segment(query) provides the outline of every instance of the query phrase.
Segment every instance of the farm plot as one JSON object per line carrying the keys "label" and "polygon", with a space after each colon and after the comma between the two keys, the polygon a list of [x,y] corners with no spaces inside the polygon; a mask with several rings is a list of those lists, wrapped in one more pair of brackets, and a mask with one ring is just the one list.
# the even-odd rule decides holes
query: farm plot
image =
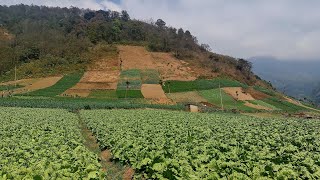
{"label": "farm plot", "polygon": [[208,90],[212,89],[219,88],[219,84],[222,87],[246,87],[248,86],[237,81],[227,79],[217,78],[216,79],[208,80],[204,79],[200,79],[192,81],[166,81],[163,87],[164,91],[167,93],[172,92],[170,93],[179,92],[185,92],[199,90]]}
{"label": "farm plot", "polygon": [[196,103],[207,102],[207,100],[201,96],[199,94],[197,91],[193,91],[189,92],[185,92],[175,93],[166,94],[168,97],[169,98],[175,102],[190,103]]}
{"label": "farm plot", "polygon": [[51,86],[46,88],[35,91],[28,93],[27,93],[23,95],[30,96],[35,96],[52,97],[57,96],[61,94],[67,90],[68,89],[72,87],[77,83],[78,83],[81,78],[83,74],[84,73],[74,73],[76,74],[71,74],[63,76],[58,82]]}
{"label": "farm plot", "polygon": [[103,174],[100,170],[100,165],[97,156],[93,153],[87,150],[83,144],[83,138],[79,129],[77,116],[64,110],[36,109],[10,108],[0,108],[0,179],[79,179],[102,178]]}
{"label": "farm plot", "polygon": [[[222,90],[221,89],[222,100],[224,108],[225,109],[235,109],[247,112],[257,111],[257,109],[252,107],[249,107],[245,105],[245,102],[241,101],[237,101],[232,97],[226,93]],[[199,94],[206,99],[211,103],[217,105],[215,106],[221,107],[220,89],[211,89],[213,90],[209,90],[199,91]]]}
{"label": "farm plot", "polygon": [[258,118],[227,114],[193,114],[182,112],[143,110],[134,111],[126,110],[96,110],[94,111],[81,111],[81,115],[87,123],[88,127],[92,130],[98,139],[102,148],[107,148],[111,150],[114,159],[129,164],[134,168],[136,173],[135,177],[145,179],[273,179],[320,179],[320,121],[316,120],[305,121],[296,119],[266,118]]}
{"label": "farm plot", "polygon": [[[7,82],[0,85],[1,86],[5,88],[12,86],[11,87],[11,93],[14,94],[22,94],[31,92],[50,87],[57,83],[60,79],[61,81],[62,76],[59,76],[55,77],[40,78],[32,79],[25,79],[14,81]],[[2,91],[2,93],[0,89],[0,94],[8,95],[10,93],[7,91]],[[17,82],[18,88],[14,87]]]}
{"label": "farm plot", "polygon": [[141,71],[138,69],[132,69],[128,70],[125,70],[121,72],[120,79],[117,86],[117,91],[116,91],[118,99],[119,98],[143,98],[143,96],[141,92],[142,80],[141,75]]}

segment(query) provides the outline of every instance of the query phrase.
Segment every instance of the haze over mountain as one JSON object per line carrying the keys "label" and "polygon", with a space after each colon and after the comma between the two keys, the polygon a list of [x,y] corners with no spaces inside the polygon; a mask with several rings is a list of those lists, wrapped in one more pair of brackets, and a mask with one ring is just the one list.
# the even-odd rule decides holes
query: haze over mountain
{"label": "haze over mountain", "polygon": [[273,57],[254,57],[249,59],[253,64],[253,71],[257,74],[262,78],[266,80],[271,82],[278,90],[296,98],[301,99],[307,98],[317,102],[319,105],[320,101],[320,73],[319,69],[320,65],[320,60],[295,60],[277,59]]}

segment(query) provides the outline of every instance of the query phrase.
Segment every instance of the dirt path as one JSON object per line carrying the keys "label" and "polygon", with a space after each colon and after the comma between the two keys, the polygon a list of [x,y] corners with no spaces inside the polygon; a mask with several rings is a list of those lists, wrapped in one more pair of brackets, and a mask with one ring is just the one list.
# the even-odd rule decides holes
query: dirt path
{"label": "dirt path", "polygon": [[106,179],[118,179],[129,180],[133,179],[134,173],[135,173],[133,169],[129,167],[123,166],[120,164],[112,162],[112,156],[110,151],[109,150],[105,150],[101,151],[98,142],[97,144],[97,140],[90,130],[86,127],[86,125],[81,119],[80,115],[78,114],[81,130],[81,132],[85,140],[84,145],[91,151],[97,154],[100,160],[101,165],[102,167],[102,171],[106,173]]}
{"label": "dirt path", "polygon": [[197,78],[194,72],[185,61],[182,61],[174,58],[171,54],[167,53],[162,53],[148,52],[145,47],[137,46],[118,46],[120,54],[120,58],[123,62],[122,66],[124,70],[133,69],[154,69],[158,70],[163,80],[172,80],[191,81]]}
{"label": "dirt path", "polygon": [[[35,79],[27,79],[19,80],[18,79],[17,84],[24,86],[24,87],[16,89],[12,91],[12,94],[21,94],[34,91],[41,89],[44,89],[48,87],[52,86],[58,82],[62,77],[63,76],[58,76],[56,77],[39,78]],[[0,84],[1,85],[13,85],[16,83],[13,81],[9,81],[11,82],[8,82]],[[5,96],[9,94],[9,92],[5,91],[1,91],[0,94],[4,94]]]}

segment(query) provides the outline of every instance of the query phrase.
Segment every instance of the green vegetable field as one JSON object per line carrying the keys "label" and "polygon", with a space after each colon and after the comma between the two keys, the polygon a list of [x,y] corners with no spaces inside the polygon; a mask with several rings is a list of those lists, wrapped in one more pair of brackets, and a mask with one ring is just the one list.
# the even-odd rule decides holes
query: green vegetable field
{"label": "green vegetable field", "polygon": [[4,108],[0,107],[0,179],[80,179],[103,178],[103,174],[100,170],[100,165],[97,156],[85,148],[78,124],[78,119],[76,115],[63,110],[38,109],[8,108]]}
{"label": "green vegetable field", "polygon": [[264,119],[228,114],[195,114],[156,110],[95,110],[93,111],[81,111],[81,116],[99,140],[101,148],[109,148],[113,154],[114,159],[131,165],[136,171],[135,178],[156,179],[282,179],[320,179],[320,120],[280,119]]}

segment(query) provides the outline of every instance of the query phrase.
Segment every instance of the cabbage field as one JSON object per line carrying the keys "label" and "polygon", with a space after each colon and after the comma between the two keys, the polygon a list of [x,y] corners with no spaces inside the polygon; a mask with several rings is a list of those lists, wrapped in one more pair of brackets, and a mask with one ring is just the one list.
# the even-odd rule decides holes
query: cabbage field
{"label": "cabbage field", "polygon": [[70,113],[65,110],[35,109],[21,108],[4,108],[0,107],[0,179],[79,179],[102,178],[103,174],[100,170],[100,166],[97,155],[87,150],[83,143],[83,138],[79,126],[78,117],[74,114]]}
{"label": "cabbage field", "polygon": [[135,170],[136,178],[149,179],[269,179],[320,179],[320,120],[284,119],[263,119],[238,115],[226,114],[193,114],[181,112],[154,110],[93,110],[93,111],[80,111],[81,116],[99,140],[101,148],[107,148],[111,150],[114,159],[124,163],[129,163]]}

